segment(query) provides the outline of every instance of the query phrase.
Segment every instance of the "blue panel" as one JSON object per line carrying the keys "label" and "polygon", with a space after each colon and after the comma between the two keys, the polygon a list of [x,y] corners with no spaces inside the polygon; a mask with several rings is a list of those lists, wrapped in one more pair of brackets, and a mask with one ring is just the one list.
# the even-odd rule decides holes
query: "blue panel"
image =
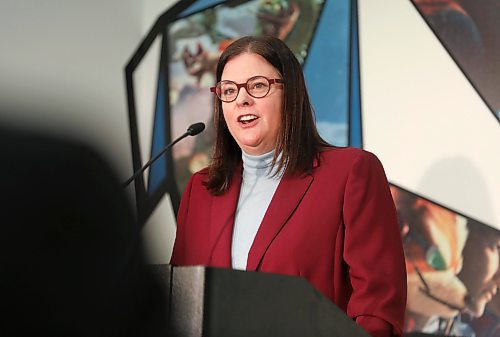
{"label": "blue panel", "polygon": [[349,140],[348,133],[349,87],[350,6],[350,0],[327,0],[325,4],[307,58],[304,71],[313,107],[315,111],[318,129],[322,137],[330,143],[341,146],[347,145]]}
{"label": "blue panel", "polygon": [[225,1],[217,0],[200,0],[195,2],[190,6],[186,9],[180,13],[179,17],[183,17],[189,15],[193,13],[201,10],[210,6],[212,6],[216,4],[222,3]]}
{"label": "blue panel", "polygon": [[[151,158],[157,155],[166,145],[165,124],[165,89],[163,71],[161,68],[157,90],[157,97],[155,114],[154,123]],[[148,190],[149,194],[152,194],[160,184],[160,183],[166,179],[167,175],[167,163],[164,155],[151,165],[149,174],[148,185]]]}
{"label": "blue panel", "polygon": [[349,127],[350,133],[349,137],[350,137],[349,145],[355,147],[362,148],[361,109],[360,101],[359,64],[359,55],[358,22],[357,0],[352,0],[351,21],[351,61],[350,70],[351,74],[350,93],[350,123]]}

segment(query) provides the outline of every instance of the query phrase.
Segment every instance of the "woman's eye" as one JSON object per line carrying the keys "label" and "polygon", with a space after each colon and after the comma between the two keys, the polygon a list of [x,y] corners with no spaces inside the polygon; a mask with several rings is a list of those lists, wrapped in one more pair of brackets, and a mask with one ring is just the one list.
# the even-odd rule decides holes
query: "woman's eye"
{"label": "woman's eye", "polygon": [[266,84],[262,82],[256,82],[258,83],[253,83],[251,87],[253,89],[262,89],[266,87]]}
{"label": "woman's eye", "polygon": [[223,92],[224,95],[230,95],[234,93],[235,92],[234,88],[227,88],[229,89],[224,89]]}

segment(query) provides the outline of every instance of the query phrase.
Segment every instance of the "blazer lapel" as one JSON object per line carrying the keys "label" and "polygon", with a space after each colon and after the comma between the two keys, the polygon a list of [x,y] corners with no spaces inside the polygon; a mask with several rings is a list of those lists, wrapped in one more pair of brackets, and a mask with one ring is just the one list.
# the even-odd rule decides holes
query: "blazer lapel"
{"label": "blazer lapel", "polygon": [[233,177],[228,191],[219,196],[215,196],[212,205],[210,221],[211,228],[210,231],[210,258],[209,263],[211,266],[231,268],[231,244],[235,218],[235,214],[241,186],[241,174],[242,166],[239,165]]}
{"label": "blazer lapel", "polygon": [[286,223],[294,210],[296,209],[313,180],[312,175],[304,175],[306,176],[290,178],[283,177],[273,197],[264,217],[248,254],[247,269],[254,271],[258,269],[264,255],[269,246],[282,228]]}

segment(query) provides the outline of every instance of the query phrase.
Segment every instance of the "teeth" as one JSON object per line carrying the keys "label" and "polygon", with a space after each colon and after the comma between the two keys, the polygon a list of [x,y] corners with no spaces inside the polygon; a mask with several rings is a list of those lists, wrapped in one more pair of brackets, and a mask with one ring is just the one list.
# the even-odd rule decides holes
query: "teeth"
{"label": "teeth", "polygon": [[240,121],[242,122],[246,122],[251,121],[258,118],[257,116],[253,115],[246,115],[241,117],[240,116]]}

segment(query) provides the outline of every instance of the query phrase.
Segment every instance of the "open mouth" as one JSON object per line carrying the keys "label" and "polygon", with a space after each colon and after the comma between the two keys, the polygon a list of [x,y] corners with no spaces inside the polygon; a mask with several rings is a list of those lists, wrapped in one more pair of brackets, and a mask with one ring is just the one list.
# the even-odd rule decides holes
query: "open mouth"
{"label": "open mouth", "polygon": [[237,121],[243,124],[247,124],[252,122],[258,119],[258,116],[256,116],[251,114],[247,114],[247,115],[240,116]]}

